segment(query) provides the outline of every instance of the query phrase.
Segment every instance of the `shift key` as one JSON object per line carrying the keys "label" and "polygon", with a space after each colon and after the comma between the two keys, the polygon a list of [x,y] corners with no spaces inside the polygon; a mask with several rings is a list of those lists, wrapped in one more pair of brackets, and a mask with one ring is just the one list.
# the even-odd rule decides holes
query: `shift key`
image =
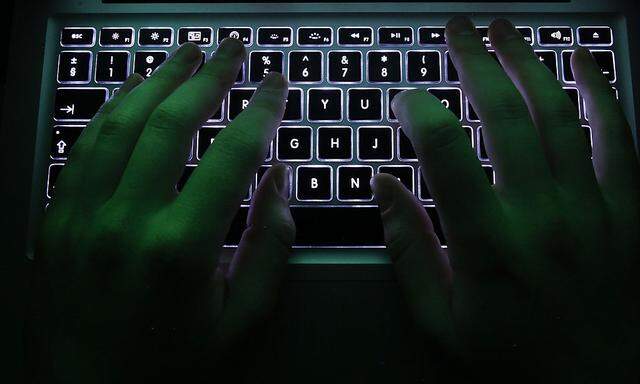
{"label": "shift key", "polygon": [[56,92],[55,104],[54,119],[58,121],[90,121],[108,97],[108,90],[105,88],[58,88]]}

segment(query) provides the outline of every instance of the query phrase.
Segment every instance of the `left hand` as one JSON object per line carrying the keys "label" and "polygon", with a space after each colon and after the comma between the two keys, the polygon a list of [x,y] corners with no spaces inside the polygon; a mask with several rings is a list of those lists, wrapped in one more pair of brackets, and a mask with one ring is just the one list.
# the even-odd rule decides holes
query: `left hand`
{"label": "left hand", "polygon": [[184,169],[194,133],[219,108],[245,58],[244,44],[234,39],[224,39],[213,57],[196,73],[203,55],[195,44],[185,44],[146,81],[134,74],[85,128],[56,184],[56,197],[45,218],[36,252],[35,299],[29,333],[36,361],[36,382],[146,382],[184,379],[209,381],[220,371],[216,362],[262,324],[274,305],[296,231],[288,207],[289,168],[276,165],[265,174],[253,198],[246,230],[227,272],[218,267],[218,257],[231,222],[264,156],[283,115],[287,84],[281,74],[271,73],[256,91],[248,107],[219,133],[179,195],[175,186]]}

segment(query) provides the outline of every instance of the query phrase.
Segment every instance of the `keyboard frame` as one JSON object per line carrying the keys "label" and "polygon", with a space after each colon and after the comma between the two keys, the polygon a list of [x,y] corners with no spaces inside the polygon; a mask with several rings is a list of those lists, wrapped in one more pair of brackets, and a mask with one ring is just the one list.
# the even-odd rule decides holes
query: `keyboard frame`
{"label": "keyboard frame", "polygon": [[[41,152],[43,147],[48,149],[50,141],[52,102],[56,87],[61,86],[55,82],[57,59],[57,53],[69,47],[60,47],[58,31],[63,26],[93,26],[97,29],[96,42],[93,47],[81,49],[94,52],[94,70],[96,53],[100,48],[135,51],[140,27],[154,25],[174,27],[173,49],[177,46],[177,35],[179,27],[192,26],[210,26],[214,28],[213,45],[205,49],[208,54],[217,46],[217,28],[221,26],[247,26],[253,28],[254,36],[250,50],[279,50],[287,57],[289,51],[310,49],[322,51],[324,55],[323,70],[328,66],[326,52],[338,50],[361,50],[365,61],[367,50],[402,50],[404,61],[408,50],[437,50],[441,52],[442,79],[440,83],[426,84],[405,83],[379,84],[374,85],[383,90],[383,100],[387,99],[387,88],[417,87],[421,88],[449,86],[446,80],[445,47],[419,46],[417,32],[419,26],[444,25],[451,12],[436,14],[414,13],[401,15],[377,14],[372,12],[367,24],[362,23],[362,15],[348,14],[333,17],[333,45],[326,47],[299,47],[295,44],[287,47],[261,47],[256,44],[257,27],[264,26],[260,21],[263,17],[251,14],[217,15],[182,15],[179,23],[170,22],[175,16],[160,13],[141,15],[135,13],[103,15],[59,15],[48,20],[42,78],[54,81],[42,81],[41,88],[33,179],[34,185],[31,201],[29,241],[27,255],[31,258],[35,226],[42,216],[42,199],[46,177],[46,163],[50,162],[48,150]],[[630,84],[631,73],[629,65],[627,33],[622,17],[608,14],[603,20],[603,15],[548,14],[534,24],[525,22],[531,16],[516,13],[496,15],[480,14],[473,18],[477,25],[487,25],[494,17],[503,16],[509,18],[518,26],[531,26],[535,28],[539,25],[570,25],[575,30],[578,26],[591,25],[610,25],[614,31],[614,47],[617,63],[618,80],[616,85],[621,95],[621,101],[625,110],[631,115],[633,110],[632,91]],[[383,251],[372,249],[363,250],[351,247],[332,247],[332,251],[322,251],[321,247],[296,250],[291,263],[388,264],[388,259]],[[374,43],[367,47],[337,46],[337,30],[338,26],[368,26],[374,29]],[[134,27],[136,34],[133,48],[100,47],[98,33],[101,26],[110,27]],[[411,26],[414,30],[414,43],[407,47],[384,46],[378,45],[376,33],[379,26]],[[298,26],[327,26],[325,15],[318,14],[286,14],[270,17],[264,25],[292,27],[295,42]],[[310,84],[296,83],[291,86],[304,89],[319,87],[339,87],[344,90],[343,101],[345,106],[346,89],[373,86],[366,82],[366,73],[363,69],[363,82],[354,84],[328,83],[326,73],[322,82]],[[417,177],[418,164],[414,162],[399,161],[396,145],[394,145],[394,160],[383,165],[412,164]],[[351,125],[356,139],[357,126],[376,125],[371,123],[349,123],[344,121],[337,123],[320,123],[316,125]],[[463,96],[463,124],[472,126],[477,135],[478,122],[467,124],[466,101]],[[337,165],[330,162],[319,162],[315,160],[308,165],[333,164],[335,180]],[[357,160],[357,147],[354,139],[354,153],[352,163],[340,162],[340,165],[349,165]],[[156,48],[146,47],[141,50],[172,50],[169,48]],[[390,123],[396,137],[397,123]],[[386,103],[383,103],[383,116],[387,117]],[[368,162],[375,170],[379,164]],[[561,71],[561,59],[558,53],[558,65]],[[238,86],[253,86],[253,83],[244,83]],[[223,125],[217,121],[206,125]],[[404,22],[399,22],[395,16],[401,16]],[[337,194],[335,190],[332,199],[337,201]],[[415,178],[414,185],[419,186],[419,179]],[[107,84],[99,84],[110,88],[114,86]],[[284,125],[300,125],[300,123],[289,123]],[[637,143],[638,135],[634,131],[634,137]],[[294,19],[297,23],[286,23]],[[554,49],[545,47],[536,47],[542,49]],[[424,206],[434,206],[425,202]],[[379,125],[386,125],[384,120]]]}

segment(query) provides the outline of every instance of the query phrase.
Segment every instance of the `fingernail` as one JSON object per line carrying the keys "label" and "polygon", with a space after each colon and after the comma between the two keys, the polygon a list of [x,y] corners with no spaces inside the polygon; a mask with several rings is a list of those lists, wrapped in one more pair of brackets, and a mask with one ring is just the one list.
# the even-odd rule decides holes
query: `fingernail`
{"label": "fingernail", "polygon": [[275,166],[276,167],[281,168],[277,170],[278,174],[275,180],[276,189],[281,196],[288,200],[290,196],[291,175],[292,175],[291,167],[287,165],[280,164]]}
{"label": "fingernail", "polygon": [[192,43],[184,43],[175,51],[171,55],[167,60],[175,60],[181,63],[188,64],[201,60],[202,54],[200,48],[196,45]]}
{"label": "fingernail", "polygon": [[452,18],[447,25],[447,31],[454,34],[461,35],[471,35],[476,33],[475,26],[469,18],[465,16],[457,16]]}
{"label": "fingernail", "polygon": [[380,209],[383,211],[387,209],[392,205],[393,201],[393,192],[386,181],[384,174],[379,174],[374,177],[370,179],[370,186],[373,192]]}
{"label": "fingernail", "polygon": [[284,87],[286,83],[285,79],[284,79],[283,75],[277,72],[270,72],[262,81],[261,86],[270,88],[274,88],[279,89]]}
{"label": "fingernail", "polygon": [[218,53],[225,54],[230,56],[234,56],[238,55],[242,53],[244,49],[244,44],[240,40],[233,38],[228,37],[223,39],[219,46],[217,50]]}
{"label": "fingernail", "polygon": [[137,73],[133,73],[133,74],[129,76],[119,89],[118,92],[127,92],[134,88],[138,85],[144,81],[144,79],[141,75]]}
{"label": "fingernail", "polygon": [[405,108],[403,108],[403,104],[405,104],[407,99],[413,95],[418,94],[423,91],[417,89],[413,89],[409,90],[405,90],[399,93],[392,99],[391,103],[391,107],[396,117],[400,117],[402,113]]}
{"label": "fingernail", "polygon": [[496,39],[503,40],[507,40],[517,38],[522,38],[522,34],[515,28],[511,22],[505,19],[496,19],[491,25],[489,30],[490,36]]}

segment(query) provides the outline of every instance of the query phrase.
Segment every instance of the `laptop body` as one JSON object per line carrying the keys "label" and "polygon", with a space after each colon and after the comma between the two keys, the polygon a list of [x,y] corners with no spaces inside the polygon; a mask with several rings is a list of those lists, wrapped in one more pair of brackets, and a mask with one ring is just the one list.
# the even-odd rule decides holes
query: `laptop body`
{"label": "laptop body", "polygon": [[[372,173],[395,168],[410,169],[415,194],[420,198],[419,166],[400,149],[401,136],[397,122],[389,118],[388,104],[391,90],[413,87],[436,90],[450,106],[457,105],[463,125],[471,128],[470,137],[481,161],[489,168],[491,163],[483,157],[481,146],[481,123],[472,118],[464,95],[447,67],[446,47],[420,38],[434,36],[450,17],[458,13],[470,14],[478,26],[486,26],[495,17],[507,17],[524,30],[531,28],[533,48],[542,52],[553,52],[559,79],[568,90],[576,86],[564,80],[563,53],[579,46],[579,27],[606,27],[611,31],[613,43],[589,48],[612,53],[615,78],[612,84],[619,92],[620,101],[633,128],[639,116],[638,95],[633,82],[639,75],[632,65],[638,58],[638,13],[625,1],[479,2],[378,2],[256,3],[105,2],[95,0],[79,3],[71,1],[25,2],[16,5],[3,113],[4,172],[3,197],[5,228],[3,232],[5,261],[16,289],[9,299],[16,309],[16,326],[20,329],[37,225],[46,207],[52,166],[65,163],[64,156],[55,156],[59,141],[54,141],[56,127],[82,127],[86,119],[66,119],[59,114],[70,114],[73,105],[55,102],[59,89],[95,88],[111,97],[119,81],[97,80],[97,62],[100,52],[128,53],[128,71],[136,71],[136,53],[150,51],[169,52],[177,47],[181,28],[211,28],[210,45],[202,48],[209,56],[215,48],[221,27],[251,28],[250,52],[282,52],[283,71],[289,69],[293,51],[321,52],[320,80],[292,82],[291,87],[301,89],[301,117],[284,123],[280,138],[287,135],[286,127],[308,127],[310,155],[290,160],[301,173],[319,167],[329,170],[330,197],[308,198],[296,191],[293,204],[303,209],[367,209],[375,213],[375,204],[366,198],[342,199],[338,197],[339,167],[355,166],[370,169]],[[283,294],[283,308],[278,312],[272,337],[269,346],[280,353],[271,357],[268,370],[289,379],[300,379],[304,368],[319,362],[349,370],[343,360],[350,358],[356,376],[373,377],[384,368],[408,363],[410,374],[420,376],[417,359],[402,346],[413,343],[401,329],[410,325],[393,282],[393,274],[381,244],[365,237],[345,240],[339,233],[327,241],[298,244],[290,263],[289,286]],[[333,162],[318,156],[319,128],[350,128],[336,133],[351,135],[351,154]],[[66,51],[91,53],[89,82],[59,81],[59,56]],[[341,118],[309,119],[308,101],[314,90],[340,89]],[[359,81],[331,81],[329,77],[330,53],[356,52],[361,55],[361,77]],[[380,90],[380,118],[350,118],[349,90]],[[410,50],[438,58],[439,77],[421,81],[409,81],[408,63]],[[400,81],[371,81],[368,63],[381,59],[385,52],[400,59]],[[359,138],[372,129],[379,139],[390,137],[391,156],[368,159],[358,151]],[[303,28],[330,28],[331,43],[301,45],[298,33]],[[291,41],[280,44],[258,44],[259,28],[289,28]],[[140,45],[140,31],[154,28],[171,29],[170,44]],[[63,44],[60,37],[64,28],[93,29],[92,43]],[[100,44],[101,33],[112,28],[132,29],[131,44]],[[549,32],[563,38],[570,29],[571,44],[539,44],[540,28],[558,28]],[[342,44],[339,39],[345,27],[353,28],[348,35],[360,33],[360,39],[370,30],[370,41]],[[221,128],[228,120],[232,98],[230,94],[220,116],[207,123],[208,128]],[[233,86],[239,90],[255,88],[248,61],[242,82]],[[289,161],[280,149],[275,141],[270,162]],[[190,167],[197,165],[199,137],[195,137]],[[382,31],[401,40],[381,43]],[[434,203],[426,197],[423,206],[433,212]],[[18,350],[22,349],[20,339],[13,334]],[[411,42],[404,42],[409,27]],[[578,108],[585,110],[578,94]],[[638,146],[638,131],[632,132]],[[585,126],[589,126],[585,115],[581,115]],[[257,65],[264,55],[256,54]]]}

